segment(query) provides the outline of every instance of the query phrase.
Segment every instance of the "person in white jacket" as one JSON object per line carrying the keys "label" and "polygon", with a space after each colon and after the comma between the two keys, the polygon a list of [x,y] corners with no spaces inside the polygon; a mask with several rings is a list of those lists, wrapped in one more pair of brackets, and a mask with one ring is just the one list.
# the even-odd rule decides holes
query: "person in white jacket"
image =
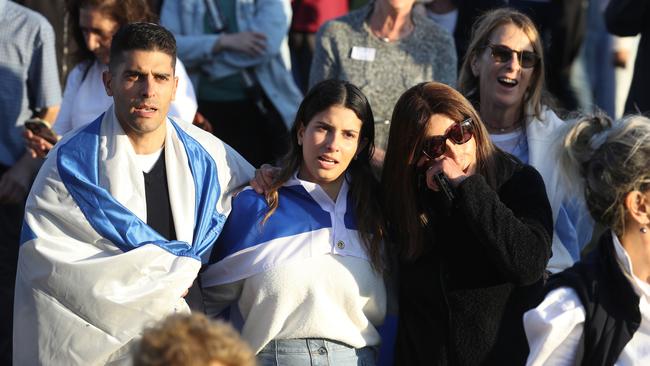
{"label": "person in white jacket", "polygon": [[543,178],[553,215],[554,227],[551,258],[546,269],[554,273],[569,267],[580,258],[581,249],[590,239],[593,225],[580,196],[568,194],[567,186],[560,183],[556,161],[548,154],[555,141],[555,132],[565,124],[550,108],[544,85],[544,62],[541,38],[533,22],[525,15],[513,9],[503,8],[486,13],[475,23],[474,32],[461,68],[458,86],[460,91],[477,107],[495,145],[538,170]]}

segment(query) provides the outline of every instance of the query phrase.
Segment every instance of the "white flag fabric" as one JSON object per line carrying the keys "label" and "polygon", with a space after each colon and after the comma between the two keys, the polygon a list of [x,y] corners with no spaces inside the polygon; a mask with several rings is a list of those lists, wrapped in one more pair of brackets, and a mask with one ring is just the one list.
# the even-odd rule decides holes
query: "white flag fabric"
{"label": "white flag fabric", "polygon": [[145,223],[147,217],[143,174],[136,162],[136,155],[128,138],[119,124],[111,107],[104,115],[59,142],[42,167],[28,197],[22,235],[17,275],[14,311],[14,365],[83,365],[130,364],[130,342],[138,337],[143,328],[173,312],[188,312],[189,308],[181,296],[197,276],[202,263],[209,258],[212,245],[219,234],[229,210],[232,192],[252,178],[253,168],[231,148],[213,136],[185,122],[168,119],[164,152],[171,207],[177,239],[169,242]]}

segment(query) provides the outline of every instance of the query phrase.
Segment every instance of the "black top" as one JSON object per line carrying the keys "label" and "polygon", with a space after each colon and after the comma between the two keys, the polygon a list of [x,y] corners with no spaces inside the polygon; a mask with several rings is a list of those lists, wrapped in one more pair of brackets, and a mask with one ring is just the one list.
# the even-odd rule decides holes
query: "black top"
{"label": "black top", "polygon": [[168,191],[168,184],[166,172],[164,148],[159,158],[149,173],[144,173],[147,215],[147,224],[168,240],[175,240],[176,236]]}
{"label": "black top", "polygon": [[498,8],[508,6],[508,1],[504,0],[457,0],[456,3],[458,10],[458,16],[456,25],[453,34],[457,53],[458,69],[460,71],[471,37],[472,26],[478,18],[486,12]]}
{"label": "black top", "polygon": [[650,72],[647,67],[650,63],[650,23],[648,20],[650,16],[650,8],[648,0],[618,0],[614,1],[610,1],[605,13],[606,25],[609,32],[621,36],[634,36],[641,33],[641,38],[638,47],[633,76],[625,108],[625,113],[647,113],[650,109],[650,94],[647,89],[650,82]]}
{"label": "black top", "polygon": [[570,287],[575,290],[585,310],[585,320],[583,334],[576,355],[575,365],[596,366],[614,365],[626,345],[631,339],[640,326],[641,320],[641,314],[639,308],[640,297],[636,293],[617,262],[614,246],[610,232],[606,231],[599,240],[598,249],[590,253],[585,260],[577,263],[572,267],[551,277],[545,290],[547,293],[560,287]]}
{"label": "black top", "polygon": [[546,265],[551,253],[552,215],[542,178],[533,167],[521,165],[496,193],[479,174],[470,176],[458,186],[453,206],[447,210],[442,207],[439,194],[429,193],[425,198],[431,207],[430,244],[424,253],[415,261],[401,261],[399,268],[399,320],[396,349],[396,365],[476,365],[485,364],[523,365],[529,351],[523,327],[522,315],[539,299]]}

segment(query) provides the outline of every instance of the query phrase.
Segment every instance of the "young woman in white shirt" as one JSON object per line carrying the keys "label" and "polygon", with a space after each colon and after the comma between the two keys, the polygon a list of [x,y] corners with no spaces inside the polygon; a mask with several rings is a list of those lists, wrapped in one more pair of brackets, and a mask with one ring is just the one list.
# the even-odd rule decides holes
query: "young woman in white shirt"
{"label": "young woman in white shirt", "polygon": [[383,321],[386,311],[386,291],[382,274],[382,221],[378,198],[378,183],[371,170],[370,159],[373,150],[374,121],[368,101],[358,88],[345,81],[328,80],[315,85],[306,96],[299,109],[292,129],[290,151],[281,164],[264,196],[247,187],[233,201],[233,209],[213,250],[211,264],[201,275],[206,311],[210,316],[226,315],[241,329],[243,337],[258,354],[260,365],[308,365],[323,364],[346,365],[374,365],[380,340],[377,328]]}

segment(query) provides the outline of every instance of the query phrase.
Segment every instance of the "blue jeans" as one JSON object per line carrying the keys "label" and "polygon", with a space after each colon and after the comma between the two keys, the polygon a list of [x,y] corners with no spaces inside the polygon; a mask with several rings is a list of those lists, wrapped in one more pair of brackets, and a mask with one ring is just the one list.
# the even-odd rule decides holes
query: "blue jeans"
{"label": "blue jeans", "polygon": [[287,339],[285,340],[274,340],[270,342],[258,353],[257,358],[259,366],[375,366],[376,362],[376,349],[373,347],[367,347],[356,349],[345,344],[338,342],[322,339]]}

